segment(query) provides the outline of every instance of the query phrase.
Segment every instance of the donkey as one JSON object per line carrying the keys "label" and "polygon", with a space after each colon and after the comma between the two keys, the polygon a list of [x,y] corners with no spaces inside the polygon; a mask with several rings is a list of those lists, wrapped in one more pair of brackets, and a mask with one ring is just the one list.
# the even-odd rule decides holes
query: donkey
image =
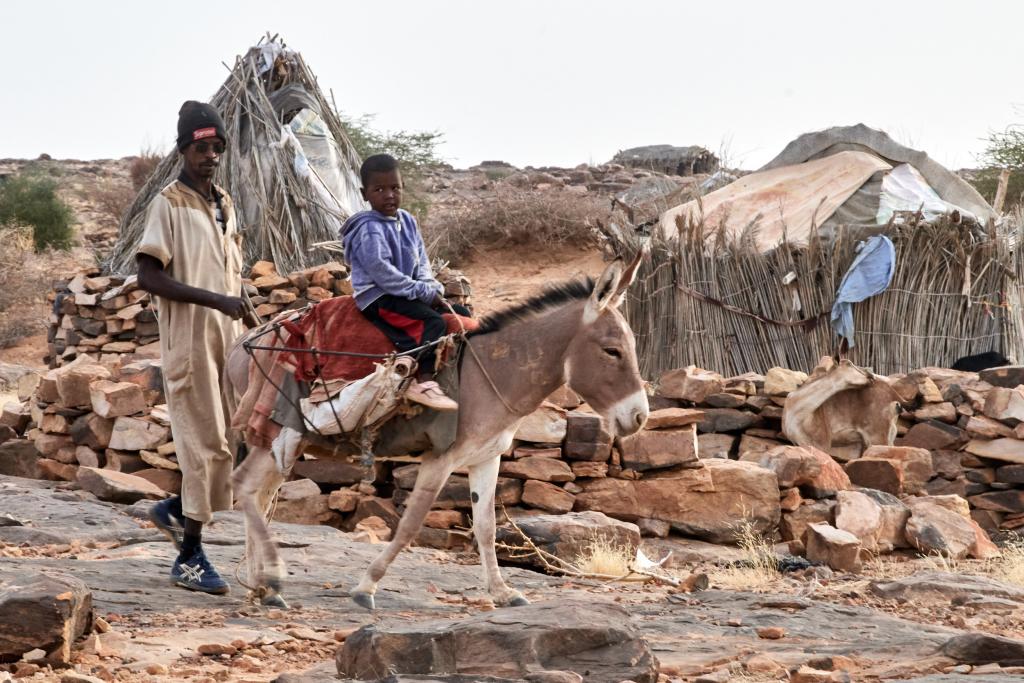
{"label": "donkey", "polygon": [[[480,328],[468,338],[459,380],[459,415],[455,442],[446,453],[424,454],[414,488],[394,535],[350,594],[358,605],[374,610],[376,588],[397,555],[417,536],[426,515],[450,474],[459,467],[468,469],[473,513],[473,528],[489,595],[497,607],[529,604],[520,591],[510,588],[503,579],[495,555],[495,492],[501,454],[510,447],[519,424],[555,390],[566,383],[602,416],[606,429],[615,437],[631,436],[645,424],[649,410],[645,386],[639,372],[633,333],[618,309],[637,271],[642,253],[627,267],[615,260],[596,281],[576,281],[557,286],[517,306],[485,318]],[[258,580],[257,593],[265,604],[285,605],[280,593],[285,570],[265,523],[269,506],[285,475],[278,471],[269,449],[255,447],[234,474],[235,492],[245,512],[249,577]],[[225,386],[237,403],[247,384],[249,357],[238,345],[228,356]]]}

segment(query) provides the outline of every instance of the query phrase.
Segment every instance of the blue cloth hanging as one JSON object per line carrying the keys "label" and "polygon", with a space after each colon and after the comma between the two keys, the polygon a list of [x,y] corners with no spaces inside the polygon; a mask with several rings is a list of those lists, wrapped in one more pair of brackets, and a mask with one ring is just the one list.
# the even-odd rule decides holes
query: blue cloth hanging
{"label": "blue cloth hanging", "polygon": [[841,281],[831,313],[832,328],[839,337],[846,339],[849,348],[854,347],[854,326],[852,304],[876,295],[888,288],[894,275],[896,255],[894,246],[890,239],[883,235],[877,235],[858,245],[858,254]]}

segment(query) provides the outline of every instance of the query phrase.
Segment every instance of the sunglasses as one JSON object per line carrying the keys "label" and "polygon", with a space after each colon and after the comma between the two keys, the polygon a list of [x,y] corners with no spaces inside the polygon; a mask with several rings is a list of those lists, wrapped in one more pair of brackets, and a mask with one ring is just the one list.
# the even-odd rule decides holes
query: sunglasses
{"label": "sunglasses", "polygon": [[225,150],[225,145],[221,142],[209,142],[201,141],[199,142],[193,143],[195,150],[200,154],[205,154],[212,149],[215,155],[222,155]]}

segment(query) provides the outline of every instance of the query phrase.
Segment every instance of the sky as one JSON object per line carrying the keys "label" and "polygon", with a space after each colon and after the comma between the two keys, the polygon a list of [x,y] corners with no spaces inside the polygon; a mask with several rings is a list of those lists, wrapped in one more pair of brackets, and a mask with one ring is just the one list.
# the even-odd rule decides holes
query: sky
{"label": "sky", "polygon": [[0,21],[7,45],[0,95],[0,158],[115,158],[173,146],[177,111],[185,99],[209,99],[228,75],[227,65],[269,30],[299,52],[346,115],[372,114],[376,129],[442,132],[441,157],[458,168],[501,159],[521,167],[606,162],[620,149],[647,144],[701,145],[724,155],[730,166],[753,169],[767,162],[798,134],[837,125],[869,124],[955,168],[978,166],[986,135],[1024,119],[1022,84],[1024,3],[977,0],[818,2],[598,0],[434,1],[235,2],[67,1],[0,2]]}

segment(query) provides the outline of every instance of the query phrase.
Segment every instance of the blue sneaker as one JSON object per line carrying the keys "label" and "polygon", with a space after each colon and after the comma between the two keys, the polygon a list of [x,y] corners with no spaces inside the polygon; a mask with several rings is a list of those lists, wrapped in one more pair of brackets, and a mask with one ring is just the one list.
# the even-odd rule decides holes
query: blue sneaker
{"label": "blue sneaker", "polygon": [[149,518],[160,531],[167,535],[178,551],[180,551],[184,532],[184,520],[180,497],[176,496],[159,502],[150,508]]}
{"label": "blue sneaker", "polygon": [[171,578],[174,585],[191,590],[214,594],[225,594],[229,592],[229,586],[221,577],[206,556],[201,546],[185,561],[179,556],[172,567]]}

